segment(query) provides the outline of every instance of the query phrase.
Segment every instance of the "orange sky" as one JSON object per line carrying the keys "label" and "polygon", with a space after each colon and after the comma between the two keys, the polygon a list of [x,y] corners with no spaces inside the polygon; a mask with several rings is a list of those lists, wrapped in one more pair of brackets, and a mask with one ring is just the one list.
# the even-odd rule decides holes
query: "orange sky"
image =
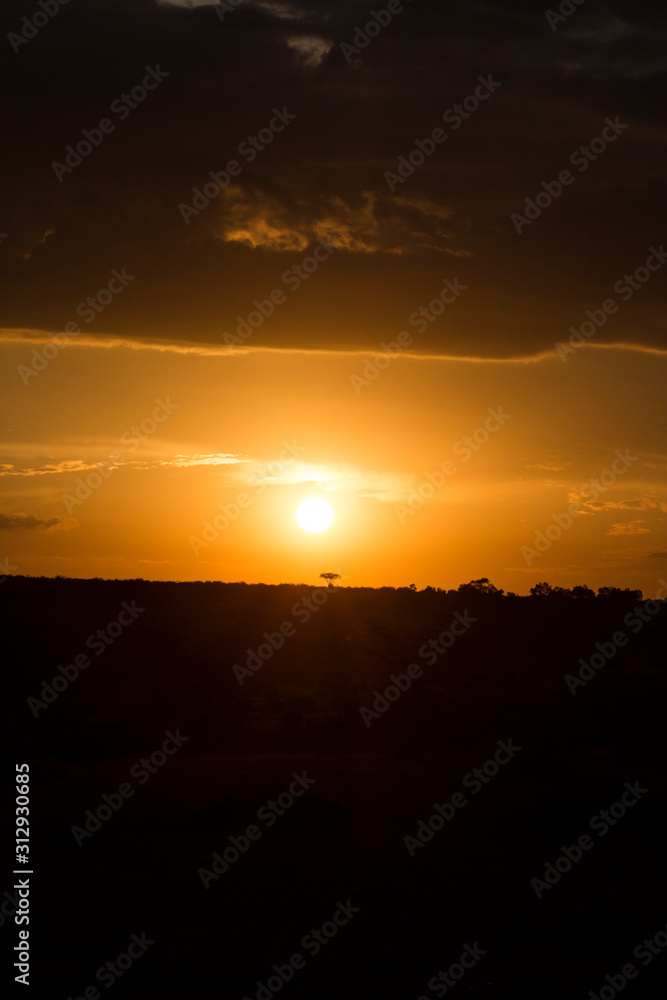
{"label": "orange sky", "polygon": [[[244,0],[221,18],[212,0],[96,0],[94,5],[68,4],[31,38],[14,41],[6,73],[13,94],[6,113],[0,220],[0,337],[2,432],[0,463],[0,561],[21,574],[317,582],[321,571],[338,571],[349,585],[451,586],[484,576],[506,590],[524,593],[536,582],[640,587],[651,594],[667,571],[665,405],[664,101],[665,19],[656,4],[585,3],[555,27],[532,0],[477,4],[464,0],[410,2],[355,52],[349,46],[370,13],[361,0]],[[294,522],[296,504],[309,495],[326,496],[336,511],[334,526],[322,535],[305,534]],[[5,0],[7,19],[18,30],[25,15],[23,0]],[[211,537],[240,492],[247,506],[215,537]],[[77,479],[100,481],[80,503]],[[133,444],[131,427],[147,421],[151,431]],[[272,471],[287,441],[297,454]],[[604,475],[604,490],[585,485]]]}
{"label": "orange sky", "polygon": [[[654,592],[665,569],[666,462],[660,421],[646,418],[664,408],[664,356],[643,351],[582,348],[564,362],[554,354],[538,360],[495,362],[435,360],[406,355],[390,361],[374,381],[360,387],[368,354],[250,350],[224,355],[68,345],[25,385],[16,368],[29,361],[34,344],[3,343],[3,394],[9,415],[0,485],[4,517],[0,555],[23,574],[317,583],[320,571],[336,570],[349,586],[451,586],[486,575],[498,586],[521,593],[543,578],[555,585],[624,585]],[[326,496],[336,511],[334,526],[322,535],[305,534],[295,522],[295,507],[306,496]],[[534,548],[536,532],[545,530],[578,498],[581,504],[571,525],[540,554]],[[94,474],[89,497],[76,486],[90,477],[96,462],[106,475]],[[582,497],[581,488],[603,474],[603,482]],[[630,458],[611,472],[618,450]],[[144,423],[141,442],[131,429]],[[21,522],[20,514],[33,515],[37,523]]]}

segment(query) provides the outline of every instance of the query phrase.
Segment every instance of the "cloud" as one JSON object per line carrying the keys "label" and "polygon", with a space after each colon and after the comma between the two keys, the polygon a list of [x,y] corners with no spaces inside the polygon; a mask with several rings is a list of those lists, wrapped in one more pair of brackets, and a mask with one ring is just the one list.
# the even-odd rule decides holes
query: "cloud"
{"label": "cloud", "polygon": [[571,36],[574,42],[587,47],[591,54],[586,67],[575,63],[566,67],[568,72],[577,75],[583,72],[602,79],[642,78],[664,72],[667,67],[667,59],[656,43],[656,29],[658,38],[663,34],[656,25],[641,24],[642,16],[641,4],[633,10],[633,20],[624,19],[621,13],[603,7],[587,22],[574,22],[571,27]]}
{"label": "cloud", "polygon": [[[69,5],[7,64],[14,101],[8,144],[23,152],[3,162],[4,186],[13,193],[0,223],[6,291],[0,304],[0,325],[54,330],[76,316],[76,305],[105,285],[111,268],[126,264],[138,280],[94,325],[119,338],[146,335],[178,341],[189,338],[211,342],[276,276],[276,260],[248,248],[299,252],[320,233],[357,258],[356,280],[384,293],[373,302],[374,319],[386,325],[414,308],[416,288],[441,280],[443,253],[462,263],[459,279],[475,290],[459,308],[460,341],[469,356],[531,355],[550,350],[575,320],[610,295],[615,281],[644,263],[659,198],[665,135],[659,85],[665,62],[665,17],[659,4],[636,4],[611,22],[602,4],[586,4],[554,33],[534,3],[413,2],[348,65],[338,46],[370,18],[370,5],[296,0],[243,0],[220,21],[211,0],[99,0]],[[346,329],[346,343],[368,347],[368,315],[350,315],[349,297],[339,294],[349,263],[342,254],[318,274],[318,298],[330,324],[273,324],[272,344],[325,348],[338,342],[334,326]],[[569,154],[601,133],[605,117],[621,111],[631,128],[519,237],[509,219],[568,163]],[[660,299],[652,292],[623,306],[597,337],[656,347],[667,345]],[[178,208],[233,158],[241,164],[244,196],[227,218],[218,198],[186,227]],[[108,115],[115,129],[59,184],[51,165]],[[140,83],[146,64],[160,61],[168,79],[125,119],[110,110],[114,100]],[[237,152],[240,142],[266,125],[278,104],[298,118],[250,163]],[[448,136],[397,188],[392,201],[385,177],[438,127]],[[455,130],[442,114],[465,100],[490,71],[503,85]],[[26,13],[25,0],[5,0],[2,11],[14,31]],[[625,240],[617,240],[617,205],[627,205]],[[409,254],[419,256],[419,269],[406,266],[399,281],[395,265]],[[206,237],[193,249],[193,233]]]}
{"label": "cloud", "polygon": [[309,68],[316,68],[321,62],[325,55],[327,55],[333,46],[333,42],[327,40],[319,36],[313,35],[303,35],[301,36],[295,36],[287,39],[287,46],[296,53],[298,62],[303,66]]}
{"label": "cloud", "polygon": [[[131,469],[141,471],[174,468],[182,469],[200,467],[228,467],[227,476],[248,485],[292,486],[310,484],[328,493],[341,493],[374,499],[384,502],[399,502],[407,499],[414,479],[411,475],[375,472],[340,464],[312,464],[294,460],[282,463],[277,461],[266,462],[247,456],[215,453],[211,454],[180,454],[169,457],[143,460],[117,458],[113,464],[78,460],[65,460],[35,468],[20,468],[6,465],[0,472],[0,476],[20,476],[29,477],[56,474],[75,474],[98,468]],[[30,527],[34,519],[31,514],[26,523],[18,526]],[[64,518],[54,518],[53,526]],[[15,515],[24,520],[28,515]]]}
{"label": "cloud", "polygon": [[48,229],[43,234],[41,238],[37,239],[34,245],[29,249],[20,255],[22,260],[28,260],[32,258],[33,254],[38,247],[44,245],[49,237],[55,234],[55,229]]}
{"label": "cloud", "polygon": [[220,229],[213,234],[225,242],[244,244],[254,249],[259,248],[280,252],[303,251],[314,238],[313,232],[306,225],[290,219],[291,214],[287,207],[276,198],[266,194],[244,192],[239,185],[231,185],[223,194],[222,207],[224,218]]}
{"label": "cloud", "polygon": [[667,552],[654,552],[656,553],[651,553],[645,556],[645,558],[667,559]]}
{"label": "cloud", "polygon": [[579,503],[587,513],[598,513],[610,511],[639,511],[654,510],[667,511],[667,502],[650,493],[640,497],[617,500],[592,500],[588,499],[586,490],[582,491],[577,489],[570,492],[568,496],[569,501]]}
{"label": "cloud", "polygon": [[10,514],[0,513],[0,530],[9,531],[15,531],[19,530],[36,531],[69,530],[77,526],[78,522],[74,518],[62,516],[55,516],[47,518],[39,518],[31,514],[20,513]]}
{"label": "cloud", "polygon": [[326,493],[344,493],[378,500],[384,502],[396,502],[407,499],[413,476],[391,473],[379,473],[338,464],[318,465],[294,461],[285,464],[274,472],[270,472],[271,462],[267,465],[259,462],[253,462],[247,469],[239,470],[235,477],[248,484],[264,483],[268,485],[284,485],[289,486],[311,484]]}
{"label": "cloud", "polygon": [[615,523],[607,533],[609,535],[633,535],[649,533],[651,529],[643,527],[647,522],[641,519],[624,523]]}
{"label": "cloud", "polygon": [[636,511],[653,510],[667,511],[667,503],[651,495],[647,495],[642,497],[616,501],[609,500],[592,504],[597,510],[632,510]]}
{"label": "cloud", "polygon": [[247,458],[221,453],[215,453],[206,455],[177,455],[172,458],[144,462],[134,461],[118,462],[118,466],[132,466],[143,469],[148,469],[165,467],[180,468],[187,468],[203,466],[215,466],[239,464],[248,461]]}
{"label": "cloud", "polygon": [[302,197],[284,193],[270,193],[259,188],[236,184],[225,188],[221,204],[222,221],[214,230],[214,235],[223,242],[243,244],[252,248],[281,252],[303,251],[319,238],[343,251],[362,254],[403,254],[424,250],[453,253],[465,256],[468,252],[452,248],[450,244],[455,234],[447,222],[452,214],[449,208],[421,197],[391,196],[367,190],[352,202],[338,195]]}
{"label": "cloud", "polygon": [[[241,9],[245,7],[252,7],[259,9],[280,20],[301,20],[308,16],[293,4],[279,2],[279,0],[232,0],[229,6],[235,9]],[[158,0],[159,4],[166,7],[183,7],[189,9],[206,6],[213,7],[217,5],[218,0]],[[222,1],[223,13],[225,0]],[[228,13],[233,13],[230,9]]]}
{"label": "cloud", "polygon": [[597,505],[598,509],[603,510],[643,510],[652,505],[647,503],[645,499],[637,498],[618,501],[606,501],[602,502]]}
{"label": "cloud", "polygon": [[15,476],[20,476],[29,477],[56,474],[61,474],[76,473],[90,470],[96,467],[94,463],[90,463],[79,460],[64,460],[57,463],[49,463],[40,467],[17,468],[15,465],[7,464],[0,466],[0,477]]}
{"label": "cloud", "polygon": [[[308,20],[313,19],[319,15],[316,14],[310,14],[300,9],[294,4],[278,2],[278,0],[254,0],[254,5],[259,8],[264,10],[279,20]],[[327,11],[322,11],[322,17],[327,18]]]}
{"label": "cloud", "polygon": [[[377,341],[358,347],[308,346],[277,346],[258,343],[238,346],[230,346],[202,341],[185,341],[177,339],[135,336],[117,336],[101,333],[96,335],[81,333],[71,340],[66,348],[142,351],[152,351],[204,357],[230,357],[256,353],[282,354],[329,355],[368,358],[369,354],[377,354]],[[430,350],[416,351],[404,350],[399,360],[449,362],[486,365],[529,365],[558,361],[558,353],[553,349],[541,350],[530,353],[509,353],[509,348],[499,348],[499,354],[454,354]],[[34,347],[40,344],[52,344],[52,334],[61,335],[63,331],[0,327],[0,344],[23,344]],[[582,349],[603,350],[644,354],[667,358],[667,349],[648,348],[641,345],[588,343]],[[656,469],[666,467],[644,462],[647,467]]]}
{"label": "cloud", "polygon": [[525,468],[546,471],[559,472],[563,471],[572,464],[571,462],[559,463],[548,463],[544,463],[532,464],[528,464]]}
{"label": "cloud", "polygon": [[137,460],[123,459],[119,453],[111,453],[107,461],[99,462],[88,462],[81,460],[65,460],[55,463],[49,463],[39,467],[18,468],[7,464],[0,466],[0,477],[13,476],[29,477],[58,474],[74,474],[94,470],[101,467],[105,470],[124,468],[134,468],[140,470],[163,468],[184,468],[202,466],[221,466],[245,462],[248,458],[222,453],[186,455],[182,454],[167,458],[147,460]]}

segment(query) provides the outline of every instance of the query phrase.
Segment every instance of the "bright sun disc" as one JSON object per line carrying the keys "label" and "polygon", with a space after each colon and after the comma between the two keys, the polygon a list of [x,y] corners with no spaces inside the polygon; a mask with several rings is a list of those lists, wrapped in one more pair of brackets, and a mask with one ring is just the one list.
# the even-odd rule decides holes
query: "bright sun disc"
{"label": "bright sun disc", "polygon": [[304,530],[311,533],[319,533],[329,528],[334,520],[334,512],[332,506],[325,500],[318,498],[310,498],[302,501],[297,508],[296,517],[299,526]]}

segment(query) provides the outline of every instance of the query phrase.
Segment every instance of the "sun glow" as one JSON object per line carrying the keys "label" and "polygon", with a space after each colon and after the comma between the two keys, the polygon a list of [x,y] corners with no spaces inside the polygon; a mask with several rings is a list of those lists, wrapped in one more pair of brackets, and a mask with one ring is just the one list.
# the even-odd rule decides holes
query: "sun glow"
{"label": "sun glow", "polygon": [[334,521],[334,512],[332,506],[327,501],[320,498],[307,498],[300,503],[296,512],[296,520],[302,529],[310,533],[319,533],[328,529]]}

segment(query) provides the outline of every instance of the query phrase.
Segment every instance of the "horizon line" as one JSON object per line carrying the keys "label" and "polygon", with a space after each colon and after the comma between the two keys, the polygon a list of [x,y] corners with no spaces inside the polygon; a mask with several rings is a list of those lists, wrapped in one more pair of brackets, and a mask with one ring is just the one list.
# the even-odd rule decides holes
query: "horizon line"
{"label": "horizon line", "polygon": [[[415,593],[433,592],[448,595],[458,594],[461,587],[468,587],[479,581],[470,581],[460,584],[455,588],[446,588],[427,585],[420,589],[408,584],[398,585],[384,584],[380,586],[336,584],[314,584],[303,582],[283,582],[275,584],[261,582],[251,583],[242,580],[228,581],[220,579],[210,580],[180,580],[166,579],[152,580],[141,577],[106,578],[97,576],[93,577],[71,577],[60,574],[52,576],[12,573],[8,573],[0,580],[0,584],[10,580],[25,580],[34,581],[43,580],[73,583],[134,583],[182,585],[204,584],[230,586],[263,587],[306,587],[329,590],[408,590]],[[479,591],[481,597],[507,597],[511,596],[529,598],[538,595],[522,594],[496,587],[494,592],[490,594]],[[601,588],[594,589],[585,584],[575,584],[571,587],[552,587],[552,591],[571,591],[577,587],[586,587],[596,598],[600,596],[598,592]],[[625,596],[625,591],[640,593],[641,597],[636,599],[644,600],[642,588],[613,587]],[[655,598],[661,603],[667,603],[667,598]],[[538,585],[545,581],[539,581],[534,586]],[[557,593],[553,596],[561,596]]]}

